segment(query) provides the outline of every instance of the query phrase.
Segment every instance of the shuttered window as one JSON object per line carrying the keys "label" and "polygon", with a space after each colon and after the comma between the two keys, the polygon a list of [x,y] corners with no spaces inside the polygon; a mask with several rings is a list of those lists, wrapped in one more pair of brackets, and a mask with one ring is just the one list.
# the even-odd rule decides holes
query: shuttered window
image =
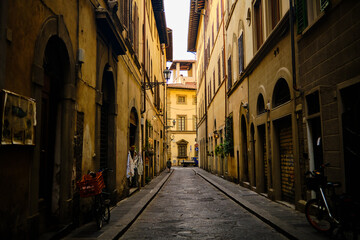
{"label": "shuttered window", "polygon": [[271,0],[271,18],[272,28],[273,30],[279,21],[280,19],[280,11],[279,0]]}
{"label": "shuttered window", "polygon": [[218,63],[218,83],[219,87],[221,83],[221,67],[220,62],[220,58],[219,56]]}
{"label": "shuttered window", "polygon": [[213,76],[213,92],[215,96],[216,89],[215,84],[216,81],[215,80],[215,71],[214,69]]}
{"label": "shuttered window", "polygon": [[263,38],[262,17],[262,5],[261,0],[257,0],[254,5],[254,14],[255,26],[255,30],[256,48],[257,46],[256,50],[260,48],[263,42]]}
{"label": "shuttered window", "polygon": [[231,61],[231,55],[228,60],[228,90],[231,89],[232,85],[232,76]]}
{"label": "shuttered window", "polygon": [[186,122],[186,116],[178,116],[178,122],[177,120],[178,124],[178,130],[181,131],[185,131],[186,129],[185,120]]}
{"label": "shuttered window", "polygon": [[129,8],[128,12],[129,16],[128,15],[129,19],[128,28],[129,32],[129,36],[131,43],[133,43],[134,37],[134,30],[133,28],[134,24],[132,10],[132,0],[129,0]]}
{"label": "shuttered window", "polygon": [[223,70],[222,68],[223,74],[223,76],[221,77],[225,78],[225,56],[224,49],[222,49],[222,64]]}
{"label": "shuttered window", "polygon": [[296,8],[297,26],[298,28],[297,33],[300,34],[301,34],[304,29],[308,26],[307,13],[307,7],[306,0],[297,0],[296,3]]}
{"label": "shuttered window", "polygon": [[239,57],[239,74],[241,74],[244,70],[244,55],[243,38],[243,32],[238,39],[238,43]]}
{"label": "shuttered window", "polygon": [[330,5],[330,1],[328,0],[320,0],[320,10],[323,11]]}

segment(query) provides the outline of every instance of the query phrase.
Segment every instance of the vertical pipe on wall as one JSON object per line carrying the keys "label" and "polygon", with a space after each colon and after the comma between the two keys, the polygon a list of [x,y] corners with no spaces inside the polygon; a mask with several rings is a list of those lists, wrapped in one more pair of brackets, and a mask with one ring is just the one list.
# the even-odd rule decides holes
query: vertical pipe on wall
{"label": "vertical pipe on wall", "polygon": [[6,71],[6,57],[7,39],[6,35],[7,29],[8,6],[8,0],[1,0],[0,3],[0,54],[0,89],[3,89],[5,85]]}
{"label": "vertical pipe on wall", "polygon": [[289,0],[290,7],[289,14],[290,33],[291,35],[291,51],[292,69],[293,87],[293,88],[295,91],[299,91],[296,81],[296,70],[295,53],[295,49],[294,30],[294,10],[292,2],[292,0]]}

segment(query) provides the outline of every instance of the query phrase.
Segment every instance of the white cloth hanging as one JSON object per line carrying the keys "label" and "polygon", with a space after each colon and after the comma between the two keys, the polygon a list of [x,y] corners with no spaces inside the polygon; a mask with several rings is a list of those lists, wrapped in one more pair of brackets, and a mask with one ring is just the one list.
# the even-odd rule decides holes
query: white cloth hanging
{"label": "white cloth hanging", "polygon": [[134,163],[132,158],[131,155],[130,150],[128,153],[127,169],[126,174],[127,178],[133,177],[134,175]]}
{"label": "white cloth hanging", "polygon": [[141,176],[143,173],[143,162],[141,154],[139,154],[138,157],[137,162],[137,166],[138,174]]}

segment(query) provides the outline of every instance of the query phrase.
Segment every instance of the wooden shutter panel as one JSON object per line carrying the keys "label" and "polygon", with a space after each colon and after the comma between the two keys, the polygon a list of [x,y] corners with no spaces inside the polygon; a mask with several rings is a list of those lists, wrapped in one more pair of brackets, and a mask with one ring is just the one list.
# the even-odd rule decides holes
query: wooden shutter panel
{"label": "wooden shutter panel", "polygon": [[232,76],[231,61],[231,55],[228,60],[228,88],[229,90],[232,86]]}
{"label": "wooden shutter panel", "polygon": [[224,80],[225,76],[225,56],[224,49],[222,49],[222,66],[223,70],[222,68],[223,76],[222,76]]}
{"label": "wooden shutter panel", "polygon": [[330,5],[330,1],[328,0],[320,0],[320,10],[323,11]]}
{"label": "wooden shutter panel", "polygon": [[244,56],[243,39],[243,34],[241,34],[238,40],[239,56],[239,74],[241,74],[244,70]]}
{"label": "wooden shutter panel", "polygon": [[301,34],[304,29],[308,26],[307,15],[307,11],[306,0],[297,0],[296,3],[296,13],[298,30],[297,33],[300,34]]}

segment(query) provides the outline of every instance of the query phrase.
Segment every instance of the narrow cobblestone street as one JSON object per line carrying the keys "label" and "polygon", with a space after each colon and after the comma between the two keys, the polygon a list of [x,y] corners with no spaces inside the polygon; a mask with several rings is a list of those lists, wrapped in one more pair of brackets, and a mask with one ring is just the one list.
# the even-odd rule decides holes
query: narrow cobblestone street
{"label": "narrow cobblestone street", "polygon": [[171,239],[175,238],[182,239],[286,239],[282,235],[252,215],[235,203],[196,174],[191,168],[175,168],[174,172],[165,185],[154,199],[121,239]]}

